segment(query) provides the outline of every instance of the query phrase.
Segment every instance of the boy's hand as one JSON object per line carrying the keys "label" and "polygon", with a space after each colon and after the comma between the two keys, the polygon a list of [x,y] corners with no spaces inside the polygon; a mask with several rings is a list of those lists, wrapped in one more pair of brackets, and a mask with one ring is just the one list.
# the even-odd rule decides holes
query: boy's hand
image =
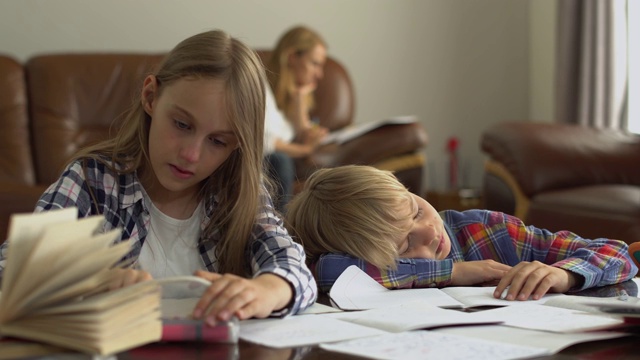
{"label": "boy's hand", "polygon": [[253,279],[248,279],[230,274],[220,274],[203,271],[197,271],[195,275],[211,281],[211,285],[204,293],[195,307],[193,317],[197,319],[205,317],[208,324],[213,326],[219,321],[227,321],[234,315],[241,320],[253,317],[265,318],[277,309],[281,309],[288,305],[293,295],[290,284],[279,276],[272,274],[263,274]]}
{"label": "boy's hand", "polygon": [[577,283],[578,279],[577,275],[563,269],[544,264],[538,261],[532,262],[522,262],[513,267],[502,279],[496,287],[494,297],[499,298],[504,290],[508,287],[506,300],[518,300],[522,301],[531,298],[536,301],[548,292],[564,293],[574,287]]}
{"label": "boy's hand", "polygon": [[462,286],[475,285],[493,282],[502,279],[505,274],[511,269],[511,266],[500,263],[493,260],[481,260],[479,261],[474,261],[454,263],[453,266],[451,280],[451,285]]}
{"label": "boy's hand", "polygon": [[119,268],[110,270],[113,272],[113,276],[109,284],[109,290],[114,290],[131,285],[144,281],[153,279],[152,277],[148,272],[141,270],[127,269]]}

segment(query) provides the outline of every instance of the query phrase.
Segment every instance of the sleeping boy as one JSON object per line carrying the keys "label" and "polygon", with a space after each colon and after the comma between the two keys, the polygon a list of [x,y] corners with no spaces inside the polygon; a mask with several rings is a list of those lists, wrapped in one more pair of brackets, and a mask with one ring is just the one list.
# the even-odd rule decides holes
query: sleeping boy
{"label": "sleeping boy", "polygon": [[622,241],[604,238],[586,239],[569,231],[552,232],[524,224],[522,220],[504,213],[485,210],[469,210],[461,212],[450,210],[438,212],[424,199],[408,191],[391,173],[368,166],[351,165],[317,170],[306,182],[304,188],[289,204],[287,215],[287,226],[294,239],[304,246],[308,260],[321,291],[328,291],[341,273],[350,265],[356,265],[385,287],[392,289],[401,288],[490,285],[497,285],[493,297],[500,298],[506,288],[506,300],[538,299],[548,292],[562,293],[618,283],[631,279],[639,271],[629,255],[627,244]]}

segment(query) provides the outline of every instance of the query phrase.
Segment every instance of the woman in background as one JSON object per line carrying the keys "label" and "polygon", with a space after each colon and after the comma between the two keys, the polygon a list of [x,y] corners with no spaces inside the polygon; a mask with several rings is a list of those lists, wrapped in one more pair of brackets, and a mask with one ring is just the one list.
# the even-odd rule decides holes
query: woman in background
{"label": "woman in background", "polygon": [[268,80],[272,91],[267,91],[266,97],[265,132],[265,154],[270,166],[270,172],[276,181],[278,186],[276,208],[282,212],[293,193],[295,174],[293,159],[309,156],[317,147],[322,139],[327,133],[327,129],[318,126],[311,121],[309,114],[314,104],[313,93],[317,86],[317,82],[323,77],[323,70],[327,55],[327,46],[324,40],[315,32],[305,26],[298,26],[289,30],[281,37],[266,64]]}

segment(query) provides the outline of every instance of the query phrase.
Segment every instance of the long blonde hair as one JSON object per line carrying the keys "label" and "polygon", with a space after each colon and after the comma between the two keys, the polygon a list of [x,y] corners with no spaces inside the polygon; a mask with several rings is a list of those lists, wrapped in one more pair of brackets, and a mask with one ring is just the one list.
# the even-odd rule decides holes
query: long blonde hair
{"label": "long blonde hair", "polygon": [[406,224],[411,215],[411,194],[396,178],[391,172],[360,165],[348,165],[339,167],[320,169],[313,173],[306,182],[303,190],[293,198],[289,205],[287,215],[287,228],[295,240],[303,245],[310,263],[316,261],[321,254],[328,253],[343,252],[362,259],[380,268],[395,268],[398,255],[396,246],[392,240],[409,231]]}
{"label": "long blonde hair", "polygon": [[[228,115],[233,130],[239,142],[239,146],[219,168],[203,182],[199,197],[210,205],[216,195],[218,203],[209,223],[201,236],[201,244],[214,246],[214,238],[220,238],[215,243],[220,272],[226,272],[247,276],[248,262],[246,249],[257,214],[262,187],[262,168],[265,97],[265,78],[263,66],[255,52],[242,42],[219,30],[212,30],[195,35],[182,41],[164,58],[155,74],[159,90],[182,78],[209,78],[223,81]],[[113,171],[120,174],[137,172],[149,166],[148,137],[151,119],[144,110],[138,96],[130,110],[125,116],[115,137],[82,150],[75,155],[73,160],[91,158],[103,163]]]}
{"label": "long blonde hair", "polygon": [[[319,34],[307,27],[303,26],[295,26],[283,34],[277,43],[266,64],[267,74],[278,108],[288,114],[292,104],[288,89],[295,87],[295,80],[294,75],[289,67],[289,58],[291,54],[302,55],[312,50],[319,44],[327,49],[327,44]],[[313,94],[309,94],[306,100],[309,105],[309,109],[312,109],[314,103]]]}

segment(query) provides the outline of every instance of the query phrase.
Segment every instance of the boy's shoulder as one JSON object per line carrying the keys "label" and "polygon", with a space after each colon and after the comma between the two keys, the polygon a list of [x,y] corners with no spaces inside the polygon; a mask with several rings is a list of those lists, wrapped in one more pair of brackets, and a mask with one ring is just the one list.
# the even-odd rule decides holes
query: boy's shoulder
{"label": "boy's shoulder", "polygon": [[505,222],[505,214],[495,211],[480,209],[473,209],[469,210],[460,211],[452,210],[446,210],[439,212],[444,222],[452,228],[459,228],[468,226],[474,224],[481,224],[491,226]]}

